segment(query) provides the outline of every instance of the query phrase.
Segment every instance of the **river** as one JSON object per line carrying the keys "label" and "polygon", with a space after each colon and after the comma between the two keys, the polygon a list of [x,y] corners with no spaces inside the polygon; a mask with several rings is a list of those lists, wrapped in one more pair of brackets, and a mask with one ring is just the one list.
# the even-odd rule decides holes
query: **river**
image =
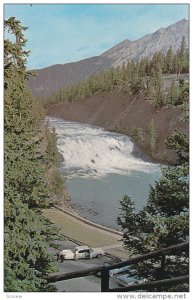
{"label": "river", "polygon": [[141,209],[147,201],[150,185],[160,178],[161,173],[159,165],[148,161],[135,155],[134,144],[128,136],[116,133],[105,131],[103,128],[81,123],[67,121],[58,118],[48,117],[50,127],[54,127],[58,136],[58,148],[64,159],[60,167],[61,173],[67,177],[66,185],[71,199],[71,205],[78,210],[79,214],[95,222],[113,228],[120,229],[115,221],[120,212],[120,201],[125,194],[130,195],[135,202],[136,211]]}

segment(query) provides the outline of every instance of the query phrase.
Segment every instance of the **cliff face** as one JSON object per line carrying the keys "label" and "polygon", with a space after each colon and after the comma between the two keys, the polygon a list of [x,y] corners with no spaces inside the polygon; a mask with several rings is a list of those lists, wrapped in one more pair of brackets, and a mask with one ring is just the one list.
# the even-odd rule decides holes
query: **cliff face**
{"label": "cliff face", "polygon": [[[133,135],[136,130],[142,132],[143,138],[136,139],[146,153],[152,154],[152,156],[156,161],[165,162],[172,162],[175,158],[173,151],[166,149],[165,140],[171,135],[174,130],[188,131],[188,122],[183,122],[183,110],[182,106],[178,106],[171,108],[164,108],[157,110],[151,106],[149,102],[145,100],[141,94],[134,97],[127,94],[122,91],[114,90],[111,94],[104,93],[95,95],[78,102],[68,103],[62,103],[50,106],[47,110],[47,115],[66,119],[68,120],[87,123],[89,124],[101,126],[108,130],[115,131],[129,135]],[[149,128],[153,126],[156,138],[156,147],[154,152],[150,147],[151,141],[151,135],[149,132]]]}

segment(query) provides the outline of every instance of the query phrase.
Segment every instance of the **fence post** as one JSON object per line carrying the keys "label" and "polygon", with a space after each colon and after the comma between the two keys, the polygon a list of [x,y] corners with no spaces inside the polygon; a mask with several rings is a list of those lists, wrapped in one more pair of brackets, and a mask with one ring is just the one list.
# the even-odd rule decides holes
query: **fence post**
{"label": "fence post", "polygon": [[104,266],[103,270],[101,272],[101,292],[108,292],[109,290],[109,270]]}

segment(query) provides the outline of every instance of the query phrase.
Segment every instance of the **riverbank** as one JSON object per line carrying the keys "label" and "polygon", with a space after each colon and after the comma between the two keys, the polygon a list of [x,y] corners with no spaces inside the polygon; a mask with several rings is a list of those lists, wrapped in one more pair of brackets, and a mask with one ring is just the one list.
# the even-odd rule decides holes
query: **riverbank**
{"label": "riverbank", "polygon": [[[53,105],[47,106],[47,115],[77,122],[83,122],[92,125],[102,126],[105,130],[117,132],[131,136],[136,140],[145,153],[151,155],[154,160],[161,163],[165,162],[172,163],[175,159],[174,152],[166,147],[165,143],[166,139],[170,137],[174,130],[184,131],[188,131],[188,122],[183,120],[184,109],[182,105],[167,108],[155,109],[145,98],[143,94],[140,94],[133,96],[123,91],[115,89],[111,93],[103,92],[78,101],[70,102],[72,103],[63,102]],[[150,128],[155,134],[155,148],[153,152],[151,148],[152,137],[150,133]]]}
{"label": "riverbank", "polygon": [[60,232],[66,237],[84,244],[88,245],[92,247],[103,247],[107,253],[120,258],[124,259],[128,258],[128,252],[123,248],[121,239],[122,239],[121,235],[112,232],[108,232],[108,231],[98,227],[90,224],[85,219],[86,223],[72,215],[68,214],[61,210],[54,207],[55,208],[44,210],[42,214],[58,227]]}

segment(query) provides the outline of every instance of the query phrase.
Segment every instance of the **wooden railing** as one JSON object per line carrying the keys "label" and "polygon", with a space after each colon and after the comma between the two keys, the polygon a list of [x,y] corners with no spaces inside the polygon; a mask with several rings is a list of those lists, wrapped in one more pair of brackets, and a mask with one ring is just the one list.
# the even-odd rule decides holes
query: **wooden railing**
{"label": "wooden railing", "polygon": [[140,255],[132,258],[128,260],[108,266],[105,265],[88,269],[74,272],[56,275],[51,275],[47,277],[47,281],[51,283],[76,278],[84,277],[92,275],[95,275],[100,272],[101,274],[101,292],[122,292],[140,290],[146,290],[157,287],[173,286],[180,283],[189,283],[189,275],[182,276],[174,278],[148,282],[143,283],[139,284],[134,284],[130,286],[121,288],[111,289],[109,287],[109,271],[114,269],[118,269],[127,266],[143,261],[153,258],[159,257],[165,255],[171,254],[175,254],[180,251],[189,251],[189,245],[188,241],[183,243],[179,244],[165,248],[161,249],[163,250],[154,251],[144,255]]}

